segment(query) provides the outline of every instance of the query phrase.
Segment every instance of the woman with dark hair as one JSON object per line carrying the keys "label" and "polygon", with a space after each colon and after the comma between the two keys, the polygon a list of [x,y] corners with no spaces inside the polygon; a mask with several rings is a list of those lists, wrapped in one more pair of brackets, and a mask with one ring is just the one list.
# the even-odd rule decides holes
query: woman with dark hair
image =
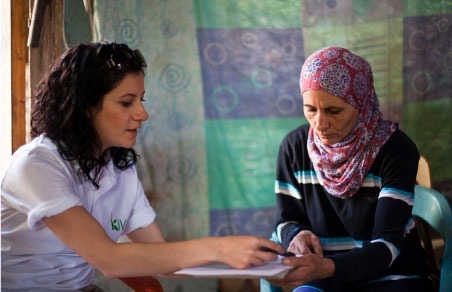
{"label": "woman with dark hair", "polygon": [[279,152],[275,188],[278,212],[275,236],[287,250],[303,256],[282,259],[284,263],[295,267],[280,284],[298,286],[294,291],[426,291],[428,284],[428,271],[424,252],[420,243],[411,214],[413,204],[415,180],[420,156],[415,144],[398,127],[396,123],[383,119],[375,89],[371,67],[366,60],[344,48],[334,46],[320,49],[307,58],[301,70],[300,87],[303,100],[304,113],[308,123],[290,132],[282,141]]}
{"label": "woman with dark hair", "polygon": [[[109,277],[123,277],[142,276],[169,273],[182,268],[213,262],[221,262],[236,268],[243,268],[264,263],[277,257],[275,253],[262,251],[262,247],[283,253],[282,246],[263,238],[247,236],[209,237],[178,242],[166,243],[155,220],[156,216],[146,197],[134,166],[139,157],[133,149],[141,125],[149,117],[144,107],[144,71],[146,64],[139,50],[131,50],[127,45],[107,42],[94,42],[78,45],[65,51],[51,67],[48,73],[39,84],[31,119],[33,140],[16,151],[1,181],[2,255],[2,291],[78,291],[92,284],[95,268]],[[127,235],[131,243],[116,243],[121,235]]]}

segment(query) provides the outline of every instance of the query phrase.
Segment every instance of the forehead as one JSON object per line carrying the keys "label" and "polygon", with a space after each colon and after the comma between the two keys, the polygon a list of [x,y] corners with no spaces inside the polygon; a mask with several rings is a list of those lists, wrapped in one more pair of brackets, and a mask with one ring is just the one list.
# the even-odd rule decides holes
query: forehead
{"label": "forehead", "polygon": [[139,73],[129,73],[109,92],[105,95],[120,95],[128,93],[133,94],[131,93],[136,94],[137,92],[141,93],[144,89],[144,78],[143,74]]}
{"label": "forehead", "polygon": [[328,92],[321,90],[308,90],[303,93],[303,104],[306,105],[316,106],[329,107],[333,106],[348,107],[352,107],[351,105],[347,103],[342,99]]}

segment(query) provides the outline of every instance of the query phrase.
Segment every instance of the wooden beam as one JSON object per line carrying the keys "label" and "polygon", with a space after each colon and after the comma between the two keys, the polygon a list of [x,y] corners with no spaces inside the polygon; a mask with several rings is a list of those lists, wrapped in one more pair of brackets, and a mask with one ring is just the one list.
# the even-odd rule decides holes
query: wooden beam
{"label": "wooden beam", "polygon": [[59,0],[45,0],[40,2],[46,2],[45,9],[39,9],[40,16],[34,16],[41,19],[42,23],[38,38],[40,46],[27,48],[28,24],[30,17],[30,9],[29,4],[33,0],[15,0],[11,8],[11,49],[12,55],[11,74],[12,96],[11,94],[12,106],[12,152],[30,140],[29,116],[33,101],[34,90],[39,81],[47,70],[49,66],[62,52],[62,23],[63,1]]}
{"label": "wooden beam", "polygon": [[28,28],[27,29],[28,15],[28,0],[15,0],[11,7],[11,73],[11,77],[12,123],[12,152],[22,145],[26,142],[26,116],[25,103],[26,97],[25,93],[26,85],[26,70],[27,54],[26,43]]}
{"label": "wooden beam", "polygon": [[29,32],[27,45],[30,47],[39,47],[40,40],[41,34],[41,29],[43,25],[43,20],[45,9],[45,7],[48,2],[48,0],[35,0],[33,5],[32,14]]}
{"label": "wooden beam", "polygon": [[[40,80],[50,66],[62,52],[63,48],[63,39],[62,35],[63,19],[63,1],[59,0],[46,0],[48,3],[44,12],[41,35],[40,36],[39,47],[30,47],[30,80],[31,96],[34,96],[35,89]],[[30,103],[33,104],[33,99]]]}

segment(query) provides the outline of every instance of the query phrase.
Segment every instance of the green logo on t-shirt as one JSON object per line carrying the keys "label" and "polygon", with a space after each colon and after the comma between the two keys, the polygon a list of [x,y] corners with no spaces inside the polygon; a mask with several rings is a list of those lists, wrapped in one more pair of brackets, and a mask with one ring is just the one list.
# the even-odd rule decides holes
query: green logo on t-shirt
{"label": "green logo on t-shirt", "polygon": [[127,219],[124,220],[124,221],[120,219],[113,219],[112,214],[111,217],[111,227],[113,231],[120,231],[124,230],[125,227],[127,222]]}

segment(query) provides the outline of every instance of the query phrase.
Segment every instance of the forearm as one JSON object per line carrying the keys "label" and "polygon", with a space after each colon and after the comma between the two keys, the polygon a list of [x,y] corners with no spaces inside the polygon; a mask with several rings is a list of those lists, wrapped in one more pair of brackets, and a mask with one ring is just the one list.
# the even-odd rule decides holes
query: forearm
{"label": "forearm", "polygon": [[192,240],[182,242],[166,243],[126,243],[116,244],[106,251],[93,258],[86,260],[108,277],[118,277],[141,276],[161,274],[169,273],[187,267],[205,264],[212,261],[220,261],[224,260],[216,250],[210,247],[216,244],[217,238],[204,238],[200,239]]}
{"label": "forearm", "polygon": [[[254,265],[260,265],[269,260],[276,260],[276,253],[283,253],[284,249],[278,244],[265,238],[250,236],[235,236],[203,238],[171,243],[158,242],[162,237],[158,234],[148,235],[142,234],[146,230],[138,230],[130,234],[131,238],[145,241],[147,242],[123,243],[117,243],[111,240],[102,227],[83,207],[73,207],[57,215],[43,219],[48,227],[58,238],[90,264],[110,277],[122,277],[161,274],[175,271],[182,268],[204,264],[210,262],[221,262],[236,268],[244,268]],[[260,249],[264,247],[276,252],[265,252]],[[149,232],[154,227],[144,228]]]}
{"label": "forearm", "polygon": [[[170,272],[186,266],[202,264],[209,260],[218,260],[220,256],[211,247],[216,239],[200,239],[176,243],[158,243],[162,239],[159,232],[153,235],[147,235],[145,230],[138,230],[129,234],[132,239],[155,243],[117,243],[111,240],[96,220],[81,207],[73,207],[55,216],[45,218],[44,221],[52,232],[73,251],[78,254],[94,267],[110,277],[147,275]],[[144,228],[148,231],[158,231],[153,224]]]}
{"label": "forearm", "polygon": [[[264,264],[266,261],[277,260],[277,253],[283,253],[284,249],[278,244],[265,238],[261,238],[252,236],[227,236],[225,237],[210,237],[170,243],[137,243],[117,244],[114,246],[113,257],[108,257],[108,253],[104,252],[101,256],[108,261],[97,267],[109,276],[119,277],[155,274],[165,274],[183,268],[200,265],[213,262],[220,262],[237,269],[241,269]],[[272,249],[274,252],[263,251],[262,248]]]}
{"label": "forearm", "polygon": [[362,248],[356,248],[344,253],[338,253],[330,256],[326,256],[334,261],[336,269],[335,273],[334,282],[339,287],[345,283],[350,283],[366,279],[372,278],[381,273],[389,268],[391,260],[391,254],[388,248],[383,243],[374,243],[366,242]]}

